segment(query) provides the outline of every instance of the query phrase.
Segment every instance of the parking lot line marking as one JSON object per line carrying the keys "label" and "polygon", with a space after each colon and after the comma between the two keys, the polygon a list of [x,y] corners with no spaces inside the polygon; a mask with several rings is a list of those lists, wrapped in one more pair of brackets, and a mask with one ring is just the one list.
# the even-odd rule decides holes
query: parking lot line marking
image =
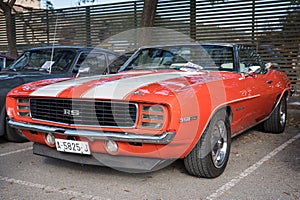
{"label": "parking lot line marking", "polygon": [[240,174],[236,177],[222,186],[218,189],[212,194],[209,196],[205,198],[208,200],[212,200],[218,198],[225,192],[229,190],[233,187],[244,178],[251,174],[257,169],[264,163],[273,157],[285,148],[290,144],[299,138],[300,138],[300,133],[297,134],[297,135],[290,139],[286,142],[281,145],[268,154],[260,160],[245,170]]}
{"label": "parking lot line marking", "polygon": [[4,177],[0,176],[0,181],[4,181],[10,183],[12,183],[34,188],[43,190],[49,192],[56,192],[64,194],[69,195],[76,198],[82,198],[89,199],[93,200],[100,199],[100,197],[91,195],[83,194],[83,193],[65,189],[61,189],[50,186],[47,186],[42,184],[34,183],[26,181],[16,179],[12,178]]}
{"label": "parking lot line marking", "polygon": [[0,157],[6,156],[9,155],[18,153],[30,150],[34,149],[32,148],[34,147],[29,147],[27,148],[21,149],[9,152],[1,154],[0,153]]}

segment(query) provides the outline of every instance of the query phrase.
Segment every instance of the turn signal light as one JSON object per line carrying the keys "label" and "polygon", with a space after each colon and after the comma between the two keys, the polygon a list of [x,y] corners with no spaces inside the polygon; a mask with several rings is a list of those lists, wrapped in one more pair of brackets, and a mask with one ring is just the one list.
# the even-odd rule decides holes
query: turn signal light
{"label": "turn signal light", "polygon": [[45,135],[45,139],[48,145],[53,146],[55,145],[55,138],[52,133],[46,133]]}
{"label": "turn signal light", "polygon": [[17,111],[18,115],[24,117],[24,116],[28,117],[30,116],[29,112],[30,113],[29,111],[30,107],[29,103],[29,99],[23,98],[21,98],[17,100]]}
{"label": "turn signal light", "polygon": [[117,143],[115,141],[111,140],[106,140],[105,143],[105,148],[107,151],[108,152],[113,154],[117,152],[119,148]]}
{"label": "turn signal light", "polygon": [[165,110],[163,106],[161,105],[142,105],[141,124],[140,124],[142,128],[148,128],[157,129],[161,129],[163,126],[165,118]]}

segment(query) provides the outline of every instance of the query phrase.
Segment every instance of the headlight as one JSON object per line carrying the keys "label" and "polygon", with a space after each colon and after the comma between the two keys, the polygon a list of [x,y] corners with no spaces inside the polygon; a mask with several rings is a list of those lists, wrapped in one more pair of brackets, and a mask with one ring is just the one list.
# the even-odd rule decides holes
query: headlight
{"label": "headlight", "polygon": [[163,106],[159,105],[142,105],[141,120],[141,124],[140,124],[142,128],[147,128],[160,129],[163,127],[165,118],[165,110]]}
{"label": "headlight", "polygon": [[30,116],[29,111],[30,108],[29,103],[29,99],[21,98],[17,100],[17,112],[19,116]]}

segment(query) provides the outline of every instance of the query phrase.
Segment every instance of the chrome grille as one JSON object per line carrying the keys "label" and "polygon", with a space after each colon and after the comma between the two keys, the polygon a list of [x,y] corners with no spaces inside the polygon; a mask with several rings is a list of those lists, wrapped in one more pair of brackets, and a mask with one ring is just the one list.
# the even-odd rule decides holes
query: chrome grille
{"label": "chrome grille", "polygon": [[64,99],[41,99],[30,99],[30,113],[32,118],[40,120],[44,120],[58,123],[62,123],[72,125],[96,126],[109,127],[131,127],[135,126],[137,119],[137,105],[133,103],[124,102],[104,101],[84,100]]}

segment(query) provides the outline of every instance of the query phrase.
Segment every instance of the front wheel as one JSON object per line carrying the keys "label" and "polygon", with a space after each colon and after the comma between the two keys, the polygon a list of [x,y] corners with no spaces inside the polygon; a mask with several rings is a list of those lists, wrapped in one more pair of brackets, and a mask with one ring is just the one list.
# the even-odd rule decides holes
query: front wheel
{"label": "front wheel", "polygon": [[13,128],[8,125],[6,121],[5,122],[5,133],[4,135],[7,140],[11,142],[17,142],[21,143],[22,142],[26,142],[28,141],[26,137],[17,129]]}
{"label": "front wheel", "polygon": [[214,115],[205,131],[196,145],[186,158],[184,158],[184,164],[189,174],[200,177],[210,178],[214,178],[220,176],[224,171],[226,167],[229,158],[231,139],[230,124],[229,119],[225,110],[220,110]]}
{"label": "front wheel", "polygon": [[13,142],[17,142],[19,143],[26,142],[28,141],[26,137],[17,129],[13,128],[6,124],[6,132],[5,137],[8,141]]}

